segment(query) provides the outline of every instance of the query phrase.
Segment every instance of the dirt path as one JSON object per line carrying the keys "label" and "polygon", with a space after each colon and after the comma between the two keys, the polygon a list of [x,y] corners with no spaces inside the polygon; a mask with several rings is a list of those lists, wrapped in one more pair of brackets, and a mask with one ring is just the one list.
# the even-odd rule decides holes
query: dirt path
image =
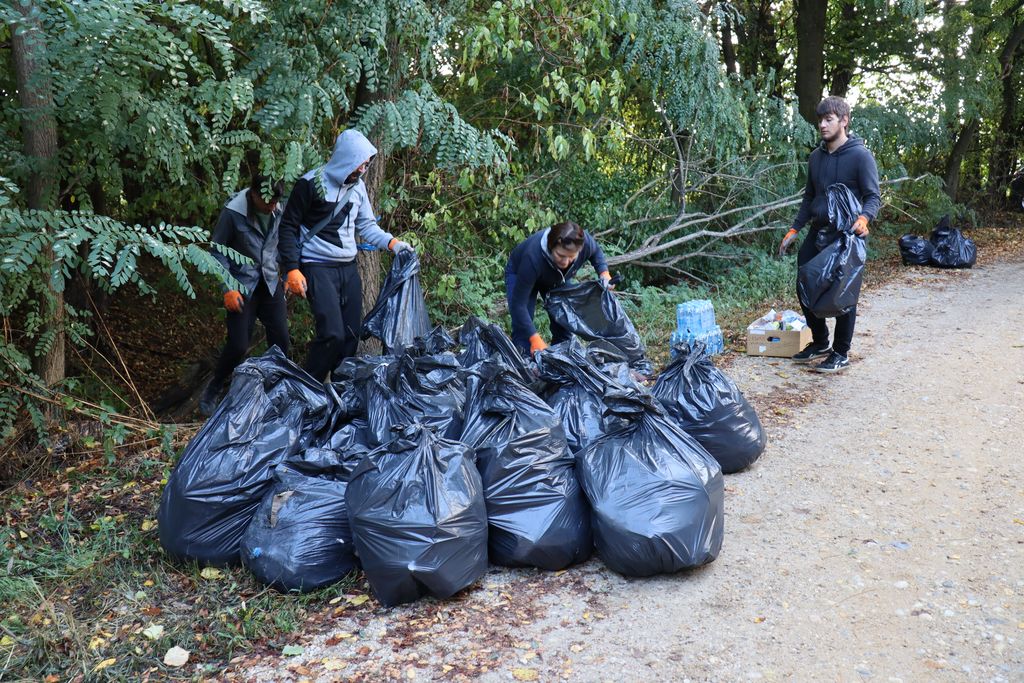
{"label": "dirt path", "polygon": [[752,469],[726,478],[726,533],[723,551],[715,563],[695,572],[640,580],[621,578],[595,560],[557,575],[496,569],[462,599],[390,609],[338,608],[334,633],[309,638],[299,658],[265,658],[260,666],[239,672],[243,678],[262,680],[418,679],[575,680],[1024,681],[1024,422],[1024,263],[1017,261],[964,272],[914,271],[898,282],[864,293],[850,371],[837,377],[814,375],[783,361],[738,357],[728,369],[765,418],[771,436],[766,453]]}

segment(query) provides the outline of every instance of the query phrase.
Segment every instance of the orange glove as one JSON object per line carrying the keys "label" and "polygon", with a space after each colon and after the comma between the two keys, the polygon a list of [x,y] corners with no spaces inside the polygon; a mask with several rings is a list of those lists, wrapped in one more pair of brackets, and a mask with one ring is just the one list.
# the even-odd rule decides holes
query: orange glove
{"label": "orange glove", "polygon": [[548,348],[548,346],[538,333],[535,333],[529,338],[531,354],[538,351]]}
{"label": "orange glove", "polygon": [[287,293],[303,297],[303,299],[306,295],[307,285],[305,278],[299,269],[293,269],[288,272],[286,280],[285,287]]}
{"label": "orange glove", "polygon": [[853,225],[853,231],[857,236],[864,237],[868,236],[869,232],[868,225],[868,221],[867,217],[863,215],[859,215]]}
{"label": "orange glove", "polygon": [[235,313],[241,313],[244,302],[243,298],[239,291],[235,290],[226,291],[223,298],[224,302],[224,307],[229,311]]}
{"label": "orange glove", "polygon": [[798,231],[791,228],[786,234],[779,247],[778,252],[778,256],[781,257],[785,255],[791,244],[795,241]]}

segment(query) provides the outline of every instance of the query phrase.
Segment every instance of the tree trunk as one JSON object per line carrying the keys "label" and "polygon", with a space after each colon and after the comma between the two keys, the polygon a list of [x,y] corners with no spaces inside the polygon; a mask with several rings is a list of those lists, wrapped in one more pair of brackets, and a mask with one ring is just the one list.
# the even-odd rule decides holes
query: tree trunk
{"label": "tree trunk", "polygon": [[782,98],[781,82],[784,60],[779,52],[776,28],[770,0],[753,0],[742,5],[745,21],[732,27],[738,39],[737,58],[742,76],[755,82],[760,90],[766,89],[766,74],[775,73],[771,89],[771,96]]}
{"label": "tree trunk", "polygon": [[[364,316],[370,311],[375,304],[381,288],[381,260],[380,251],[375,250],[369,251],[359,250],[357,258],[357,265],[362,285],[362,311]],[[367,170],[364,180],[372,206],[376,211],[376,198],[384,176],[384,168],[385,156],[379,153]],[[371,337],[360,342],[358,353],[368,355],[377,355],[381,353],[382,349],[380,341]],[[375,146],[379,145],[379,140],[372,140]]]}
{"label": "tree trunk", "polygon": [[1024,43],[1024,22],[1016,21],[999,56],[1000,72],[1002,83],[1002,110],[998,128],[993,140],[989,161],[988,178],[988,192],[1001,205],[1005,204],[1006,192],[1013,169],[1014,156],[1020,142],[1016,134],[1019,94],[1015,78],[1017,61],[1021,56],[1021,48]]}
{"label": "tree trunk", "polygon": [[[11,5],[24,17],[21,26],[12,29],[11,48],[18,91],[19,104],[22,111],[21,126],[25,154],[34,164],[26,189],[28,209],[53,210],[56,197],[53,166],[57,151],[57,130],[53,110],[52,87],[47,62],[45,36],[32,2],[18,2]],[[50,386],[64,379],[65,365],[64,304],[62,291],[52,288],[49,275],[54,259],[53,249],[47,248],[43,255],[47,286],[50,290],[50,298],[45,307],[46,331],[52,335],[52,341],[47,350],[34,361],[36,373]]]}
{"label": "tree trunk", "polygon": [[955,202],[960,188],[961,168],[964,158],[973,145],[979,130],[979,122],[977,118],[972,118],[962,126],[948,158],[944,178],[944,188],[947,195]]}
{"label": "tree trunk", "polygon": [[797,44],[795,88],[798,100],[799,112],[804,119],[813,125],[817,123],[815,109],[821,99],[824,79],[824,51],[827,10],[827,0],[796,0],[796,30]]}
{"label": "tree trunk", "polygon": [[726,16],[722,24],[720,33],[721,37],[722,53],[726,68],[726,72],[733,75],[737,74],[737,65],[735,49],[733,44],[731,22],[730,18]]}
{"label": "tree trunk", "polygon": [[[829,90],[829,94],[846,98],[856,66],[856,57],[852,45],[854,41],[848,40],[839,52],[839,62],[833,71]],[[855,4],[850,0],[846,0],[842,3],[840,24],[843,34],[848,36],[855,32],[863,30],[857,23],[857,16]]]}

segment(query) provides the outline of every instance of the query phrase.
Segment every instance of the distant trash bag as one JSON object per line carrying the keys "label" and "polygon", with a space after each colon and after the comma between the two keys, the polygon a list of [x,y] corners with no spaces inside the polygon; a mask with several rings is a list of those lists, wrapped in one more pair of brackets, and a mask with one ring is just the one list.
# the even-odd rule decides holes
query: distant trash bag
{"label": "distant trash bag", "polygon": [[685,431],[694,438],[717,460],[724,474],[737,472],[749,466],[761,455],[766,445],[767,437],[756,412],[732,380],[714,365],[703,346],[698,344],[693,346],[682,345],[676,346],[677,356],[659,376],[651,392]]}
{"label": "distant trash bag", "polygon": [[420,355],[432,355],[450,351],[456,346],[456,342],[451,336],[441,325],[435,327],[426,335],[415,340],[414,347]]}
{"label": "distant trash bag", "polygon": [[720,466],[700,444],[664,415],[653,397],[635,394],[629,427],[601,437],[577,455],[577,474],[593,510],[592,521],[597,553],[610,569],[626,576],[645,576],[674,572],[708,563],[717,558],[723,539],[724,484]]}
{"label": "distant trash bag", "polygon": [[467,385],[467,414],[461,441],[476,449],[477,465],[482,477],[489,524],[489,554],[492,563],[509,566],[531,566],[549,570],[559,570],[588,558],[592,549],[589,506],[577,481],[574,462],[558,415],[519,381],[511,370],[500,364],[484,362],[478,366],[478,374],[470,378]]}
{"label": "distant trash bag", "polygon": [[305,475],[286,466],[276,468],[273,485],[257,508],[241,542],[241,562],[259,581],[285,592],[308,592],[337,582],[357,567],[345,499],[347,485],[344,481]]}
{"label": "distant trash bag", "polygon": [[285,459],[285,465],[310,476],[323,476],[346,481],[350,478],[352,472],[363,456],[373,450],[373,446],[369,443],[369,427],[366,419],[356,419],[337,428],[322,446],[310,447],[299,453],[294,454]]}
{"label": "distant trash bag", "polygon": [[834,226],[842,226],[833,231],[823,229],[818,234],[832,235],[830,242],[821,249],[815,257],[800,267],[798,271],[798,292],[800,301],[818,317],[825,318],[843,316],[855,307],[859,298],[867,255],[865,240],[853,234],[851,216],[860,215],[860,203],[845,185],[838,183],[828,187],[829,214]]}
{"label": "distant trash bag", "polygon": [[645,348],[632,322],[619,303],[612,291],[604,280],[597,280],[564,285],[550,290],[544,299],[544,305],[552,321],[588,341],[603,340],[616,346],[626,357],[630,365],[644,374],[651,374],[652,368],[645,354]]}
{"label": "distant trash bag", "polygon": [[970,268],[975,264],[977,256],[977,249],[974,241],[964,236],[960,230],[951,226],[950,219],[948,215],[942,218],[930,237],[930,241],[934,248],[931,257],[931,265],[947,268]]}
{"label": "distant trash bag", "polygon": [[406,249],[395,255],[375,305],[363,320],[363,339],[373,336],[380,340],[387,354],[412,346],[416,338],[430,333],[431,325],[418,275],[420,270],[419,258],[414,251]]}
{"label": "distant trash bag", "polygon": [[906,265],[928,265],[931,260],[934,247],[928,240],[922,237],[910,234],[904,234],[898,241],[903,264]]}
{"label": "distant trash bag", "polygon": [[522,355],[511,340],[498,325],[484,321],[472,315],[460,329],[459,338],[464,348],[459,357],[460,364],[468,368],[497,355],[501,362],[513,370],[520,379],[529,386],[535,379]]}
{"label": "distant trash bag", "polygon": [[574,338],[550,347],[537,354],[537,365],[541,378],[547,385],[542,394],[544,400],[560,418],[570,448],[575,454],[604,433],[626,426],[626,421],[613,414],[607,414],[606,394],[620,392],[626,390],[591,362],[578,339]]}
{"label": "distant trash bag", "polygon": [[162,493],[158,514],[160,541],[166,552],[174,558],[219,566],[238,563],[241,538],[263,496],[271,486],[274,467],[291,455],[302,451],[326,438],[324,431],[332,427],[334,403],[323,385],[286,358],[276,346],[263,356],[248,359],[236,368],[226,397],[186,448]]}
{"label": "distant trash bag", "polygon": [[417,425],[401,431],[399,437],[366,456],[354,472],[347,491],[348,513],[358,557],[375,596],[384,605],[391,606],[415,600],[426,595],[445,599],[476,582],[487,570],[487,516],[481,479],[475,464],[473,448],[461,443],[439,438],[430,430]]}

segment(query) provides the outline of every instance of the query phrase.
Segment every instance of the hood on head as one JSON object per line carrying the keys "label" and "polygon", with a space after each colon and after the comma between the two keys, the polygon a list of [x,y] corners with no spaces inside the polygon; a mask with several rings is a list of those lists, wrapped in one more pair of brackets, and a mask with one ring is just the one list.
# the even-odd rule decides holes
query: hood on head
{"label": "hood on head", "polygon": [[354,129],[349,129],[340,133],[336,141],[332,155],[322,169],[328,186],[341,187],[350,174],[366,161],[377,154],[377,150],[371,142],[360,132]]}

